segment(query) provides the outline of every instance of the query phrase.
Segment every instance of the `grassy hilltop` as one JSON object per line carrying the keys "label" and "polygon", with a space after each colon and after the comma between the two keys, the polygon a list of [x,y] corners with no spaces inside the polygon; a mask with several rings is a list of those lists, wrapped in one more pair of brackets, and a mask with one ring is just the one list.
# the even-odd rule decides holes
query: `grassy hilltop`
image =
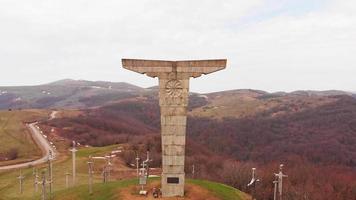
{"label": "grassy hilltop", "polygon": [[[68,152],[64,159],[60,159],[54,163],[54,190],[53,199],[67,200],[74,199],[86,199],[109,200],[113,199],[124,200],[128,199],[133,200],[131,196],[127,198],[123,195],[133,195],[133,198],[141,198],[133,194],[136,190],[137,179],[122,179],[121,174],[135,174],[135,169],[128,168],[121,164],[119,160],[114,161],[115,168],[114,169],[112,181],[106,184],[101,183],[101,170],[105,161],[95,161],[94,168],[94,177],[93,196],[88,194],[88,184],[87,161],[89,155],[100,156],[107,154],[118,147],[116,144],[111,146],[82,148],[77,153],[77,182],[76,187],[71,187],[66,190],[65,179],[65,172],[71,170],[71,159]],[[40,185],[39,191],[35,194],[33,183],[34,178],[32,168],[22,170],[23,175],[26,177],[24,181],[24,192],[21,196],[19,193],[19,183],[16,178],[19,174],[19,170],[13,170],[0,173],[0,200],[16,199],[27,200],[40,198]],[[243,200],[247,199],[247,195],[234,188],[222,184],[201,180],[187,180],[187,199],[192,200],[198,199],[202,196],[208,196],[215,200]],[[159,179],[155,178],[150,180],[149,186],[155,186],[159,184]],[[38,169],[39,173],[44,170],[46,166],[40,166]]]}

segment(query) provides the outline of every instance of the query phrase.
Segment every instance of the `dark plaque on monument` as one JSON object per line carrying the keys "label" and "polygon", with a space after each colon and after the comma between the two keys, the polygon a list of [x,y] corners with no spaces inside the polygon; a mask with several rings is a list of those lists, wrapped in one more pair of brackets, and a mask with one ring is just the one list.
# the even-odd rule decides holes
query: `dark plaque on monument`
{"label": "dark plaque on monument", "polygon": [[179,184],[179,178],[177,177],[168,177],[167,179],[167,183],[174,184]]}

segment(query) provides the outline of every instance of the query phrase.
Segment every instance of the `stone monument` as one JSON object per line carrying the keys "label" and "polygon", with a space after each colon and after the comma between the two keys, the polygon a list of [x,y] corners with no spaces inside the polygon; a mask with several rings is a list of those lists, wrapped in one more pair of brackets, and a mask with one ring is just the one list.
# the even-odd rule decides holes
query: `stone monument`
{"label": "stone monument", "polygon": [[227,61],[226,59],[212,60],[171,61],[151,60],[129,59],[122,59],[122,64],[124,68],[138,73],[145,74],[150,77],[158,77],[159,81],[159,101],[161,116],[161,128],[162,150],[162,171],[161,184],[163,197],[184,196],[184,191],[185,175],[184,170],[185,154],[187,111],[189,92],[189,81],[190,77],[197,77],[224,69]]}

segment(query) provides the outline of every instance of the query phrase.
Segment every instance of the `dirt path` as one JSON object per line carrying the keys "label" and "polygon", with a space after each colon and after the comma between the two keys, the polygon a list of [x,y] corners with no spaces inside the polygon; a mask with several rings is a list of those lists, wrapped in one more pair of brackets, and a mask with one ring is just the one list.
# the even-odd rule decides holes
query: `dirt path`
{"label": "dirt path", "polygon": [[[27,127],[30,131],[32,135],[32,137],[36,143],[41,149],[44,154],[41,158],[33,161],[18,164],[3,166],[0,167],[0,170],[5,170],[21,168],[30,166],[30,165],[34,166],[35,165],[41,164],[46,162],[49,155],[49,151],[52,151],[53,158],[57,157],[58,152],[50,145],[48,140],[41,134],[41,130],[36,127],[38,126],[36,126],[38,122],[34,122],[36,123],[31,123],[26,125]],[[50,116],[50,119],[53,119],[58,111],[53,111]]]}

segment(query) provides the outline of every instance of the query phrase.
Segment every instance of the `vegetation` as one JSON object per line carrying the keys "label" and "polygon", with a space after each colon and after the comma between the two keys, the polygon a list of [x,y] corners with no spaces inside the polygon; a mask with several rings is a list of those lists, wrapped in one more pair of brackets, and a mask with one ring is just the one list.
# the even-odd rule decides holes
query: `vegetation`
{"label": "vegetation", "polygon": [[[137,184],[137,179],[131,179],[127,180],[107,183],[108,184],[95,184],[93,187],[93,194],[91,195],[88,194],[88,187],[84,185],[79,187],[72,188],[68,190],[58,191],[54,194],[54,199],[59,199],[63,200],[72,199],[76,199],[81,200],[79,199],[88,200],[92,199],[101,200],[112,200],[110,199],[124,200],[120,195],[120,190],[128,187]],[[208,190],[212,196],[219,198],[219,200],[247,200],[247,195],[234,188],[228,186],[223,184],[208,181],[200,180],[196,180],[188,179],[187,182],[189,184],[198,186]],[[158,180],[156,179],[151,179],[150,182]]]}
{"label": "vegetation", "polygon": [[[41,188],[39,184],[38,194],[34,193],[34,187],[33,182],[34,180],[33,169],[30,165],[27,169],[22,169],[22,173],[25,177],[24,182],[24,192],[21,196],[19,193],[19,180],[15,177],[19,177],[19,170],[15,170],[0,172],[0,200],[17,199],[39,199]],[[100,147],[81,148],[77,153],[77,157],[76,161],[77,165],[77,172],[76,185],[78,185],[78,190],[82,190],[87,189],[88,177],[88,170],[87,163],[89,155],[98,156],[103,156],[117,148],[117,144],[112,146]],[[72,164],[71,157],[69,156],[70,152],[68,150],[70,146],[66,146],[59,150],[63,153],[67,155],[64,159],[59,158],[59,160],[54,162],[53,167],[54,187],[54,191],[62,191],[66,188],[65,181],[65,175],[66,171],[71,172],[71,168]],[[105,162],[102,160],[95,160],[94,171],[94,183],[100,183],[102,179],[100,173]],[[46,169],[46,164],[41,166],[37,166],[38,174],[41,178],[42,171],[45,171],[48,177],[48,172]],[[115,165],[119,168],[123,166],[117,164]],[[71,185],[71,175],[69,179]],[[98,189],[99,189],[101,184],[98,184]],[[83,191],[83,196],[85,193]]]}
{"label": "vegetation", "polygon": [[[114,181],[104,184],[101,183],[101,176],[100,171],[103,166],[104,162],[96,159],[94,166],[95,171],[94,176],[93,195],[88,195],[88,187],[87,183],[88,179],[87,170],[87,159],[89,155],[98,156],[102,156],[117,148],[115,144],[114,146],[100,147],[92,147],[79,149],[77,153],[77,186],[66,189],[65,186],[65,179],[64,172],[69,171],[70,173],[71,161],[69,154],[64,160],[58,161],[54,163],[54,181],[55,179],[53,199],[67,200],[72,199],[100,199],[104,200],[111,199],[120,199],[120,190],[136,184],[138,179],[117,180],[122,178],[113,177]],[[21,171],[25,177],[24,182],[24,192],[21,196],[19,193],[19,184],[16,178],[19,174],[19,170],[14,170],[0,173],[0,199],[19,199],[23,200],[30,199],[36,199],[40,198],[40,186],[38,193],[34,193],[33,182],[33,169],[30,167]],[[208,190],[215,196],[222,200],[245,200],[247,195],[231,187],[222,184],[201,180],[195,180],[187,179],[188,184],[197,185]],[[37,167],[40,174],[46,166]],[[116,173],[120,170],[120,166],[115,163]],[[126,168],[127,171],[124,173],[129,173],[130,169]],[[157,178],[153,178],[152,181],[157,181]],[[135,169],[133,169],[134,174],[135,174]]]}
{"label": "vegetation", "polygon": [[[290,200],[308,199],[319,200],[330,199],[339,200],[343,199],[348,200],[356,197],[356,145],[356,100],[354,95],[338,91],[317,92],[309,91],[301,91],[290,93],[269,93],[251,90],[234,90],[203,95],[195,94],[190,95],[189,117],[188,121],[186,157],[186,174],[191,177],[192,165],[196,166],[194,178],[208,179],[222,182],[244,191],[251,191],[245,185],[250,180],[251,167],[257,167],[257,172],[262,181],[257,187],[257,199],[272,199],[274,174],[277,170],[280,162],[286,164],[285,173],[289,175],[285,182],[285,199]],[[30,106],[92,108],[75,111],[61,113],[62,117],[42,124],[55,127],[61,137],[78,140],[83,145],[97,146],[98,152],[102,152],[99,147],[112,144],[125,144],[125,151],[121,156],[126,165],[132,164],[137,151],[142,156],[148,148],[154,161],[153,166],[160,167],[161,160],[160,127],[159,109],[157,95],[157,88],[143,89],[122,84],[112,85],[108,83],[78,82],[69,80],[71,87],[68,87],[68,81],[45,86],[24,89],[16,88],[0,97],[0,107],[4,108]],[[20,157],[24,155],[15,146],[10,153],[10,148],[6,146],[6,157]],[[85,157],[92,153],[90,148],[79,153],[83,158],[82,171],[86,171]],[[14,186],[5,185],[0,182],[0,193]],[[55,95],[40,92],[45,89],[56,91]],[[26,96],[18,101],[11,103],[20,96],[20,92]],[[63,184],[63,175],[58,174],[60,180]]]}
{"label": "vegetation", "polygon": [[22,111],[16,110],[12,111],[0,111],[0,165],[7,165],[11,163],[15,163],[22,162],[35,159],[42,155],[40,150],[34,142],[29,131],[26,127],[25,122],[35,121],[38,120],[45,119],[49,116],[47,111],[33,110],[24,110]]}
{"label": "vegetation", "polygon": [[[317,200],[325,199],[326,195],[335,197],[333,199],[346,199],[356,194],[355,149],[356,139],[355,135],[356,99],[347,95],[335,96],[302,96],[298,95],[284,96],[279,95],[266,98],[257,93],[246,97],[237,96],[241,99],[257,102],[264,109],[255,109],[251,112],[233,117],[228,116],[235,112],[241,111],[232,109],[233,100],[221,104],[233,110],[227,113],[227,118],[222,110],[215,119],[202,117],[194,112],[207,106],[214,106],[214,99],[223,98],[221,94],[208,95],[209,105],[201,102],[201,106],[193,108],[188,121],[186,159],[186,173],[191,172],[191,167],[194,163],[196,170],[196,177],[213,180],[226,183],[247,192],[246,184],[249,180],[251,167],[257,167],[264,181],[260,186],[258,194],[260,198],[270,197],[273,193],[273,173],[277,172],[279,163],[286,163],[286,173],[290,175],[286,183],[286,195],[291,199],[311,198]],[[132,150],[122,157],[127,164],[132,163],[132,156],[138,150],[143,152],[150,146],[152,156],[156,159],[154,165],[159,167],[161,153],[159,131],[159,112],[157,99],[149,95],[146,99],[128,100],[96,109],[88,110],[81,116],[75,118],[66,118],[53,121],[49,124],[58,127],[76,127],[73,129],[60,131],[64,137],[81,139],[83,144],[97,145],[117,143],[129,143]],[[324,174],[328,174],[327,178],[317,179]],[[78,136],[89,133],[90,137]]]}
{"label": "vegetation", "polygon": [[103,82],[99,81],[95,82],[87,81],[78,81],[67,79],[48,84],[33,86],[0,87],[0,109],[16,109],[23,108],[21,109],[36,108],[44,109],[55,108],[82,108],[99,106],[124,98],[128,98],[138,96],[143,90],[142,88],[125,83],[119,83]]}
{"label": "vegetation", "polygon": [[232,187],[222,184],[214,182],[202,180],[194,179],[188,179],[187,183],[195,184],[207,189],[208,190],[213,193],[213,195],[217,197],[222,200],[238,200],[247,199],[247,195],[246,195],[240,191]]}

